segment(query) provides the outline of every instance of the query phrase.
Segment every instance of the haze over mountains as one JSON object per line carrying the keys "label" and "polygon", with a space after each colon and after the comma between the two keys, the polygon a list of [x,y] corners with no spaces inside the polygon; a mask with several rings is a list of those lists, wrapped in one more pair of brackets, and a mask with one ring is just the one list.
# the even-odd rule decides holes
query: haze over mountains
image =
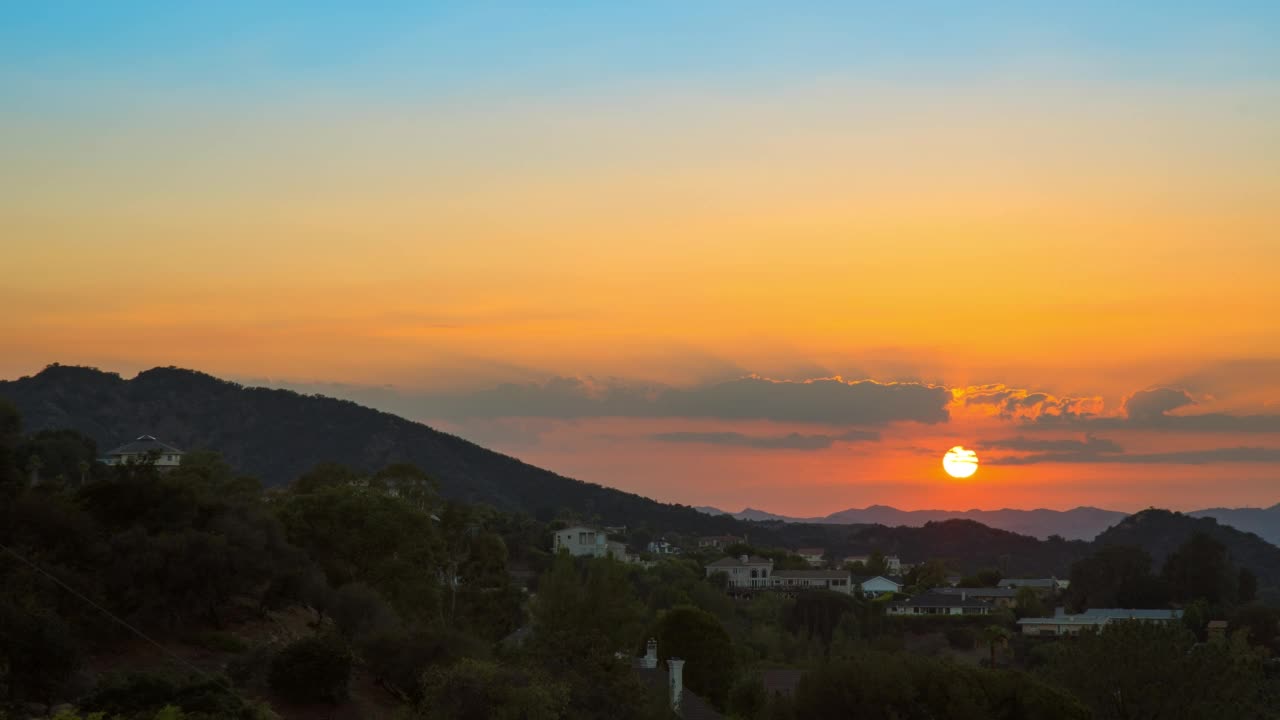
{"label": "haze over mountains", "polygon": [[[952,511],[946,510],[928,510],[906,511],[883,505],[873,505],[863,509],[851,508],[820,517],[801,518],[785,516],[750,508],[732,514],[709,506],[697,507],[700,511],[715,515],[726,514],[741,520],[831,524],[875,524],[918,527],[930,522],[954,519],[970,519],[991,527],[1045,539],[1054,535],[1069,539],[1092,540],[1127,517],[1128,513],[1089,507],[1080,507],[1062,511],[1046,509],[1022,510],[1017,509]],[[1253,532],[1272,544],[1280,545],[1280,503],[1268,508],[1212,508],[1185,513],[1193,517],[1208,517],[1245,532]]]}

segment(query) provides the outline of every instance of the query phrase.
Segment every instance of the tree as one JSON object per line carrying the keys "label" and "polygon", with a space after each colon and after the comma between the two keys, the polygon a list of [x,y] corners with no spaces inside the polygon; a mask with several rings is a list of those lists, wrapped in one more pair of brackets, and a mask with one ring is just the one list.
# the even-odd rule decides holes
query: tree
{"label": "tree", "polygon": [[370,480],[371,486],[383,489],[401,498],[420,511],[431,513],[439,504],[439,483],[430,477],[422,470],[416,466],[408,463],[396,463],[388,466],[377,472]]}
{"label": "tree", "polygon": [[269,683],[272,690],[291,702],[336,704],[347,700],[352,662],[352,655],[346,644],[336,635],[325,634],[301,638],[283,648],[271,661]]}
{"label": "tree", "polygon": [[1138,547],[1108,545],[1072,565],[1067,605],[1076,610],[1092,607],[1158,608],[1167,606],[1168,593],[1163,583],[1151,575],[1151,557]]}
{"label": "tree", "polygon": [[1257,592],[1257,577],[1250,569],[1241,567],[1238,573],[1237,580],[1237,598],[1238,602],[1245,604],[1253,602],[1256,598]]}
{"label": "tree", "polygon": [[486,661],[466,658],[451,666],[431,668],[423,679],[422,700],[418,703],[415,715],[419,718],[448,720],[557,720],[563,716],[568,706],[568,689],[562,684],[538,677],[525,670],[502,666]]}
{"label": "tree", "polygon": [[50,703],[82,661],[82,653],[79,645],[66,623],[56,615],[44,610],[31,611],[6,602],[0,602],[0,687],[7,685],[14,700],[35,700]]}
{"label": "tree", "polygon": [[729,635],[713,615],[693,607],[681,606],[666,612],[658,621],[654,634],[658,642],[659,659],[665,663],[670,657],[684,658],[684,682],[690,689],[706,698],[719,708],[725,707],[729,690],[734,678],[733,649]]}
{"label": "tree", "polygon": [[1038,593],[1032,588],[1024,586],[1017,589],[1015,597],[1016,614],[1019,618],[1030,617],[1045,617],[1047,611]]}
{"label": "tree", "polygon": [[1178,601],[1188,601],[1201,598],[1213,604],[1234,600],[1236,593],[1236,575],[1227,556],[1226,547],[1206,534],[1197,532],[1166,560],[1162,574],[1170,589],[1173,598]]}
{"label": "tree", "polygon": [[990,654],[990,663],[989,667],[996,668],[996,656],[997,648],[1006,645],[1010,637],[1010,634],[1007,628],[999,625],[989,625],[983,629],[982,634],[983,642],[989,646]]}
{"label": "tree", "polygon": [[922,590],[926,590],[946,585],[947,569],[945,563],[937,559],[931,559],[913,568],[906,579],[908,586]]}

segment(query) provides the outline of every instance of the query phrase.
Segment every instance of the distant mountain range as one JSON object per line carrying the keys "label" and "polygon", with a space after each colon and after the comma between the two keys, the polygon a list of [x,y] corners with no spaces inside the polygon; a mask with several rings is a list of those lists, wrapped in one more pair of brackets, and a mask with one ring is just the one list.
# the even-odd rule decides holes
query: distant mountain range
{"label": "distant mountain range", "polygon": [[[1025,510],[1010,509],[953,511],[943,510],[904,511],[888,506],[874,505],[863,509],[851,508],[821,517],[800,518],[778,515],[749,507],[737,513],[727,513],[714,507],[704,506],[695,508],[710,515],[726,514],[741,520],[829,524],[873,524],[918,527],[930,522],[952,519],[968,519],[996,528],[1044,539],[1054,535],[1069,539],[1092,540],[1127,517],[1126,513],[1090,507],[1080,507],[1063,511],[1045,509]],[[1207,517],[1245,532],[1251,532],[1274,545],[1280,545],[1280,503],[1269,508],[1214,508],[1185,513],[1192,517]]]}

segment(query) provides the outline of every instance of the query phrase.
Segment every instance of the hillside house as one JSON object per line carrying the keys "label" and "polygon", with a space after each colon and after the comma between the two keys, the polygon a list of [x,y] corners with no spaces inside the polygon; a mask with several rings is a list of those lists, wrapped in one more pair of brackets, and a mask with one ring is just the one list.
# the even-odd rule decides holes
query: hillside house
{"label": "hillside house", "polygon": [[681,549],[663,539],[659,539],[651,541],[647,544],[646,549],[649,553],[662,555],[667,554],[678,554]]}
{"label": "hillside house", "polygon": [[779,570],[772,574],[770,587],[776,590],[784,591],[815,590],[828,590],[845,594],[852,594],[854,586],[851,581],[851,576],[847,571],[839,570]]}
{"label": "hillside house", "polygon": [[773,571],[773,560],[766,558],[744,555],[736,558],[723,558],[708,564],[705,569],[707,577],[711,577],[715,572],[723,572],[728,576],[728,588],[750,588],[761,589],[769,587],[770,582]]}
{"label": "hillside house", "polygon": [[1058,608],[1053,618],[1023,618],[1017,622],[1021,633],[1030,636],[1055,636],[1074,635],[1087,628],[1098,629],[1107,624],[1119,622],[1144,622],[1166,624],[1181,621],[1182,610],[1101,608],[1089,609],[1081,613],[1073,615],[1066,614],[1063,608]]}
{"label": "hillside house", "polygon": [[969,597],[963,593],[954,595],[936,592],[926,592],[904,600],[888,602],[886,613],[890,615],[919,616],[924,615],[983,615],[990,614],[993,605],[985,601]]}
{"label": "hillside house", "polygon": [[150,435],[141,435],[133,441],[120,446],[108,452],[101,461],[108,465],[116,465],[145,462],[152,458],[155,467],[162,470],[174,469],[180,465],[184,451],[160,441]]}
{"label": "hillside house", "polygon": [[[900,575],[904,568],[898,555],[884,555],[885,571],[890,575]],[[871,555],[852,555],[844,558],[843,563],[848,564],[860,563],[867,566],[871,561]]]}
{"label": "hillside house", "polygon": [[947,587],[945,588],[936,588],[934,592],[945,594],[959,595],[963,594],[968,597],[986,601],[999,608],[1016,608],[1016,602],[1017,588],[994,588],[984,587],[980,588],[964,587]]}
{"label": "hillside house", "polygon": [[627,560],[625,543],[610,541],[607,533],[604,529],[587,526],[575,526],[555,531],[553,541],[553,552],[568,551],[572,556],[611,557],[621,561]]}
{"label": "hillside house", "polygon": [[701,537],[698,542],[699,548],[723,549],[736,544],[745,544],[745,538],[731,535],[721,535],[717,536],[709,536]]}
{"label": "hillside house", "polygon": [[815,567],[819,567],[823,565],[825,552],[824,548],[799,548],[796,553],[810,565]]}
{"label": "hillside house", "polygon": [[894,594],[902,591],[903,585],[899,582],[883,576],[852,576],[850,580],[852,585],[858,589],[866,598],[872,598],[887,594]]}

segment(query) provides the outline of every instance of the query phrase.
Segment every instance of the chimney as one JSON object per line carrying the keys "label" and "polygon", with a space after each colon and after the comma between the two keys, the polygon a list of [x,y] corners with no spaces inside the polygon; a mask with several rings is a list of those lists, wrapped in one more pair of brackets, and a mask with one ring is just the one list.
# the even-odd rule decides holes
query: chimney
{"label": "chimney", "polygon": [[683,659],[673,657],[668,659],[669,673],[670,700],[672,709],[676,714],[680,714],[681,703],[683,691],[683,685],[682,672],[684,663]]}
{"label": "chimney", "polygon": [[746,565],[749,561],[749,556],[744,554],[740,556],[740,560],[742,564]]}
{"label": "chimney", "polygon": [[657,640],[652,638],[647,642],[646,653],[642,661],[642,668],[652,669],[657,667],[658,658],[657,657]]}
{"label": "chimney", "polygon": [[961,596],[961,600],[962,602],[966,600],[967,596],[967,592],[966,591],[962,591],[960,595]]}

